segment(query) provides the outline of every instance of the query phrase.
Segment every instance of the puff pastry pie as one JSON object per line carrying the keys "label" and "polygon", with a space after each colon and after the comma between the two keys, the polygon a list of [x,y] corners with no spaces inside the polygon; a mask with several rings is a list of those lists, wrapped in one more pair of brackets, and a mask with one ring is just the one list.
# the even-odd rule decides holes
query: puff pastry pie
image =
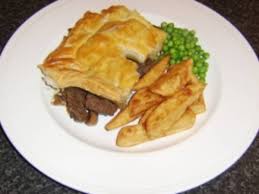
{"label": "puff pastry pie", "polygon": [[126,101],[134,85],[139,80],[139,74],[137,71],[137,63],[143,63],[147,58],[151,58],[159,51],[166,36],[163,31],[155,27],[136,11],[132,11],[123,6],[111,6],[110,8],[103,10],[99,13],[86,12],[82,18],[78,21],[61,43],[45,60],[39,67],[46,78],[52,82],[52,86],[60,89],[68,87],[78,87],[97,95],[103,97],[112,101],[119,105],[123,105]]}

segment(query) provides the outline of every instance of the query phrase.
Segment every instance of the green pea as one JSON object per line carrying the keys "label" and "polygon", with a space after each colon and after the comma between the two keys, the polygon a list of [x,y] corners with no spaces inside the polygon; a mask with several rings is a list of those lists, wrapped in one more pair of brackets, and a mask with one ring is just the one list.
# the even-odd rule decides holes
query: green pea
{"label": "green pea", "polygon": [[171,54],[169,55],[174,55],[176,52],[177,51],[173,48],[171,48],[169,52]]}
{"label": "green pea", "polygon": [[201,78],[205,78],[206,76],[205,72],[199,72],[200,79]]}
{"label": "green pea", "polygon": [[193,67],[192,69],[194,74],[198,73],[198,68],[197,67]]}
{"label": "green pea", "polygon": [[168,47],[172,47],[173,45],[173,41],[172,40],[168,41],[168,45],[167,43]]}
{"label": "green pea", "polygon": [[191,44],[190,43],[186,43],[185,46],[188,50],[189,49],[191,48]]}
{"label": "green pea", "polygon": [[202,49],[198,51],[201,56],[202,58],[204,54],[205,53],[203,49]]}
{"label": "green pea", "polygon": [[169,46],[165,45],[163,47],[163,51],[166,52],[167,52],[169,48],[167,47]]}
{"label": "green pea", "polygon": [[193,57],[194,62],[195,60],[195,64],[199,59],[199,55],[194,54]]}
{"label": "green pea", "polygon": [[183,44],[182,43],[179,47],[179,50],[183,51],[185,48]]}
{"label": "green pea", "polygon": [[164,29],[167,27],[167,23],[166,22],[162,22],[161,24],[161,28]]}
{"label": "green pea", "polygon": [[204,67],[206,70],[207,71],[209,66],[210,65],[206,62],[204,62]]}
{"label": "green pea", "polygon": [[169,42],[172,38],[172,35],[171,34],[167,34],[166,40],[167,39]]}
{"label": "green pea", "polygon": [[173,32],[173,28],[171,26],[167,26],[166,30],[167,34],[168,32],[169,34]]}
{"label": "green pea", "polygon": [[210,55],[208,54],[210,53],[205,52],[203,55],[204,58],[207,59],[208,59]]}
{"label": "green pea", "polygon": [[202,46],[199,45],[195,46],[195,50],[198,51],[202,50],[201,49],[201,47]]}
{"label": "green pea", "polygon": [[194,37],[192,41],[195,45],[198,41],[198,38],[196,37]]}
{"label": "green pea", "polygon": [[203,64],[199,62],[200,63],[196,63],[196,65],[199,69],[200,68],[204,65]]}
{"label": "green pea", "polygon": [[180,57],[183,57],[185,54],[183,50],[180,50],[179,53]]}
{"label": "green pea", "polygon": [[185,48],[183,51],[182,49],[183,55],[183,56],[187,56],[187,50]]}
{"label": "green pea", "polygon": [[204,78],[200,78],[199,80],[204,83],[206,83],[206,79]]}
{"label": "green pea", "polygon": [[189,50],[187,54],[189,55],[187,56],[193,56],[194,52],[191,50]]}
{"label": "green pea", "polygon": [[190,33],[194,36],[196,33],[194,30],[191,30]]}
{"label": "green pea", "polygon": [[199,68],[199,72],[201,73],[205,73],[206,71],[206,67],[202,66]]}
{"label": "green pea", "polygon": [[168,26],[169,26],[173,29],[174,28],[174,24],[173,23],[169,23]]}
{"label": "green pea", "polygon": [[188,30],[187,29],[183,29],[183,36],[187,36],[188,34]]}
{"label": "green pea", "polygon": [[195,43],[193,42],[188,43],[190,44],[190,48],[194,48],[195,47]]}
{"label": "green pea", "polygon": [[178,60],[179,58],[180,57],[178,52],[177,51],[174,55],[174,59]]}

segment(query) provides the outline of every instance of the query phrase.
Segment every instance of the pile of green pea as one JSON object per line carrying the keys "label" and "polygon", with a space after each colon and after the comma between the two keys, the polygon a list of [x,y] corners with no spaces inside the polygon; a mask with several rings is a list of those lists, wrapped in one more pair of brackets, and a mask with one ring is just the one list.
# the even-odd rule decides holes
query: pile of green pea
{"label": "pile of green pea", "polygon": [[209,64],[206,62],[209,57],[209,53],[205,52],[201,47],[198,42],[198,39],[195,34],[195,31],[182,28],[179,28],[175,27],[173,23],[169,23],[163,22],[161,24],[161,29],[167,33],[167,37],[163,44],[162,50],[159,54],[160,57],[166,55],[170,55],[170,65],[177,64],[184,60],[191,58],[192,58],[193,62],[193,72],[200,81],[206,82],[206,76],[208,69]]}

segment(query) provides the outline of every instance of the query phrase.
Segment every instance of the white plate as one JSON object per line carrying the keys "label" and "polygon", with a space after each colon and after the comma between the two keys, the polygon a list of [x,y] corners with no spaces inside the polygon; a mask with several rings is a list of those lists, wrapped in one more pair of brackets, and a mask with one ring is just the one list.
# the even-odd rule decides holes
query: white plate
{"label": "white plate", "polygon": [[[88,0],[62,0],[54,3],[40,11],[23,24],[12,37],[5,48],[1,56],[0,67],[0,116],[1,122],[9,139],[21,154],[34,166],[42,172],[61,183],[78,190],[97,194],[146,193],[162,194],[180,192],[202,184],[223,172],[243,154],[257,134],[259,125],[258,115],[259,111],[259,67],[257,59],[252,49],[240,33],[226,20],[211,10],[194,1],[176,1],[167,0],[163,1],[133,0],[122,1]],[[35,66],[42,62],[49,52],[55,48],[67,31],[82,15],[87,10],[100,10],[113,4],[124,4],[131,8],[135,8],[155,24],[159,24],[163,20],[172,21],[179,26],[195,29],[203,47],[211,53],[208,83],[205,94],[208,108],[206,114],[200,115],[193,129],[186,132],[135,147],[131,149],[120,149],[114,145],[117,131],[107,132],[102,128],[109,118],[102,117],[98,125],[90,128],[84,125],[73,122],[66,113],[64,107],[54,107],[49,104],[50,92],[42,83],[41,74]]]}

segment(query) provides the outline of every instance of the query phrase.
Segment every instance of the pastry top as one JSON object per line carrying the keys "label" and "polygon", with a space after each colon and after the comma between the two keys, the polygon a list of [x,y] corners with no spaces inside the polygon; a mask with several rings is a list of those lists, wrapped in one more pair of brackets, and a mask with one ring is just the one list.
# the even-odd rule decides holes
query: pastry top
{"label": "pastry top", "polygon": [[139,77],[137,70],[137,64],[132,59],[142,64],[148,57],[152,57],[159,51],[166,36],[164,32],[154,26],[150,23],[136,11],[132,11],[123,6],[111,6],[110,8],[103,10],[99,13],[86,12],[83,17],[75,25],[61,43],[45,60],[39,67],[48,80],[50,80],[55,88],[63,88],[71,86],[79,87],[86,90],[115,102],[120,105],[125,103],[130,92],[134,84],[138,81]]}

